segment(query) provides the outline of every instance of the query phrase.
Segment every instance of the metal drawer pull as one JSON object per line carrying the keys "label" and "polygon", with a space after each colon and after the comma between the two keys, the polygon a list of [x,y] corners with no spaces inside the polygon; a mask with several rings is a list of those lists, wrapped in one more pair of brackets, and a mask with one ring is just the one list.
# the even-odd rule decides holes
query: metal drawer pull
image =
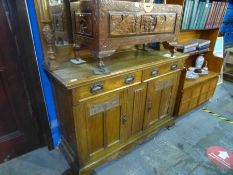
{"label": "metal drawer pull", "polygon": [[91,93],[95,93],[99,91],[103,90],[103,84],[99,83],[98,84],[94,84],[90,89]]}
{"label": "metal drawer pull", "polygon": [[175,63],[171,65],[171,70],[176,70],[178,67],[179,66]]}
{"label": "metal drawer pull", "polygon": [[126,83],[124,84],[129,84],[133,82],[135,78],[134,77],[133,75],[130,75],[126,77],[124,82]]}
{"label": "metal drawer pull", "polygon": [[159,70],[157,69],[153,69],[151,72],[151,76],[157,76],[159,72]]}

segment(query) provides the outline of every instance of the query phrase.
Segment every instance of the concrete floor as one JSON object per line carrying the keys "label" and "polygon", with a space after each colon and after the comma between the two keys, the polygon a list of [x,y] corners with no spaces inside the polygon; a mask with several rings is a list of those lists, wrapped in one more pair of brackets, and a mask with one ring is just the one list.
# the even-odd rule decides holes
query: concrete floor
{"label": "concrete floor", "polygon": [[[169,130],[163,129],[149,141],[139,146],[128,154],[118,159],[105,164],[95,170],[95,174],[98,175],[233,175],[233,170],[225,170],[217,167],[210,162],[206,154],[206,149],[211,146],[221,146],[233,152],[233,125],[230,124],[202,111],[203,106],[215,112],[227,117],[233,119],[233,84],[225,82],[222,85],[218,86],[214,97],[207,103],[178,119],[175,126]],[[69,167],[61,153],[57,149],[49,152],[46,148],[42,148],[24,155],[16,159],[12,160],[0,165],[0,175],[70,175]]]}

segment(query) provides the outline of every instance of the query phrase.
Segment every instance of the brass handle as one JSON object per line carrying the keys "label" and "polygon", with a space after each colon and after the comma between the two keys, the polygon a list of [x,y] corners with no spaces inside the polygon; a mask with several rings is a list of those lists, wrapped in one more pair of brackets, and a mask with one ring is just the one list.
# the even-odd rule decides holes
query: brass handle
{"label": "brass handle", "polygon": [[130,75],[126,77],[124,81],[126,83],[124,84],[129,84],[133,82],[135,78],[133,75]]}
{"label": "brass handle", "polygon": [[148,102],[147,112],[150,112],[152,108],[152,103],[150,102]]}
{"label": "brass handle", "polygon": [[103,88],[103,84],[99,83],[98,84],[94,84],[90,89],[91,94],[92,93],[96,93],[102,90],[103,90],[104,86]]}
{"label": "brass handle", "polygon": [[175,63],[174,62],[171,66],[171,70],[176,70],[178,67],[179,66]]}
{"label": "brass handle", "polygon": [[159,70],[157,69],[153,69],[151,72],[151,76],[157,76],[159,72]]}
{"label": "brass handle", "polygon": [[127,123],[128,119],[126,113],[124,113],[122,117],[122,123],[125,124]]}

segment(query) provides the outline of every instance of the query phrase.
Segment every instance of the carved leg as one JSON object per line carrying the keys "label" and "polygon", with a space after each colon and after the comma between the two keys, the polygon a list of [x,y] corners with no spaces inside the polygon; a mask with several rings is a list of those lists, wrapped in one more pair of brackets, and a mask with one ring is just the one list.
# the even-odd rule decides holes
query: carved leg
{"label": "carved leg", "polygon": [[99,69],[104,69],[105,67],[105,65],[102,58],[99,58],[98,61],[98,65],[97,65]]}
{"label": "carved leg", "polygon": [[104,74],[108,74],[110,73],[110,69],[109,71],[105,66],[104,61],[103,63],[103,58],[106,58],[112,55],[115,51],[116,50],[112,50],[108,51],[94,51],[93,54],[96,59],[97,57],[97,68],[94,69],[94,74],[100,75]]}
{"label": "carved leg", "polygon": [[47,65],[50,70],[54,70],[54,69],[58,68],[58,64],[56,60],[54,46],[54,33],[50,25],[49,24],[45,24],[43,27],[42,31],[45,39],[47,43],[46,42],[47,46],[47,50],[46,61],[45,61]]}
{"label": "carved leg", "polygon": [[98,58],[97,65],[97,67],[98,68],[94,69],[94,74],[100,75],[103,74],[109,74],[110,72],[105,66],[105,65],[102,58]]}
{"label": "carved leg", "polygon": [[82,45],[78,43],[75,43],[73,47],[74,51],[75,58],[72,58],[70,61],[74,64],[81,64],[86,62],[86,61],[80,58],[80,51],[82,47]]}

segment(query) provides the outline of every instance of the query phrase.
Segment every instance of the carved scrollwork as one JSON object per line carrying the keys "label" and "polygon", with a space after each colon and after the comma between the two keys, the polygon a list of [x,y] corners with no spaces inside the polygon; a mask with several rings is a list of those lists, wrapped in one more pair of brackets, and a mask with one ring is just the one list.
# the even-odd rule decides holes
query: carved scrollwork
{"label": "carved scrollwork", "polygon": [[175,13],[161,14],[157,13],[137,15],[138,14],[132,13],[119,14],[116,12],[112,12],[114,13],[110,13],[110,32],[111,36],[119,36],[140,35],[148,34],[165,33],[173,33],[174,31],[176,18],[176,14]]}
{"label": "carved scrollwork", "polygon": [[49,24],[46,25],[45,24],[42,30],[44,37],[47,43],[48,48],[47,52],[48,56],[49,59],[54,60],[55,60],[55,52],[53,47],[54,41],[55,35],[54,37],[54,32]]}

